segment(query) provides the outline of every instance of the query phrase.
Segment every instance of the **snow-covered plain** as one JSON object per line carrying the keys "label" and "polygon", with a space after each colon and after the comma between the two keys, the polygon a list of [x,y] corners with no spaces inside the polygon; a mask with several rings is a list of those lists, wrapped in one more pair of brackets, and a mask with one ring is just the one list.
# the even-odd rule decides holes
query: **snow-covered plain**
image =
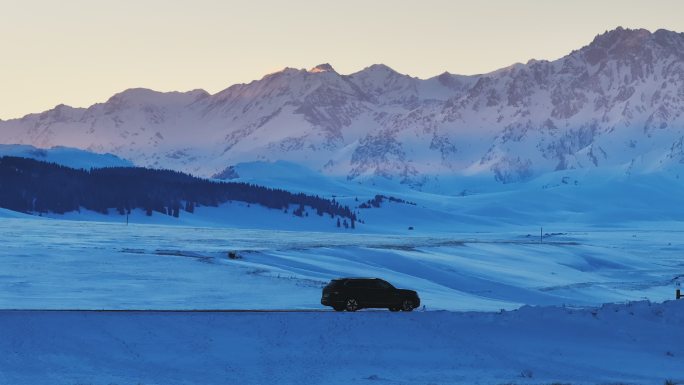
{"label": "snow-covered plain", "polygon": [[[434,212],[438,219],[450,218],[443,212],[402,204],[387,204],[366,214],[369,233],[335,228],[329,218],[299,217],[231,202],[228,206],[182,217],[184,225],[169,216],[134,214],[128,227],[118,215],[73,214],[68,220],[33,216],[0,209],[0,309],[25,309],[0,311],[0,384],[45,385],[304,384],[573,384],[663,384],[665,380],[684,381],[684,301],[601,306],[605,303],[647,299],[656,302],[672,299],[679,281],[684,279],[684,226],[677,221],[630,222],[614,227],[569,225],[547,228],[542,245],[534,227],[500,221],[498,227],[486,222],[467,232],[448,232],[428,227],[425,213]],[[328,311],[319,304],[321,288],[330,278],[342,276],[378,276],[419,292],[425,308],[411,314],[363,310],[354,314]],[[158,313],[65,312],[27,309],[296,309],[322,311],[310,313]],[[414,211],[425,226],[408,232],[402,223],[383,234],[382,229],[407,216],[384,216],[393,209]],[[271,228],[218,227],[217,223],[267,227]],[[237,251],[242,259],[228,260],[227,251]],[[296,231],[278,230],[291,225]]]}
{"label": "snow-covered plain", "polygon": [[[0,308],[169,309],[323,309],[319,303],[321,287],[332,278],[343,276],[376,276],[385,278],[397,286],[418,290],[427,309],[484,310],[514,309],[522,305],[565,305],[580,306],[645,299],[659,301],[672,298],[678,281],[683,279],[684,229],[671,224],[667,229],[581,229],[545,237],[543,244],[539,244],[538,235],[529,234],[524,228],[510,228],[505,232],[398,235],[196,227],[72,221],[27,217],[0,219],[0,262]],[[227,259],[228,251],[237,251],[243,259]]]}

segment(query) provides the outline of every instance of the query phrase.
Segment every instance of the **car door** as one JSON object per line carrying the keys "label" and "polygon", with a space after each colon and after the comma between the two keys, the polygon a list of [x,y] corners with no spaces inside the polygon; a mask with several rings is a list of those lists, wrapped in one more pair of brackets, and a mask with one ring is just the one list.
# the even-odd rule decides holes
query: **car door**
{"label": "car door", "polygon": [[348,281],[345,285],[346,287],[346,298],[355,298],[360,306],[367,306],[369,303],[367,285],[364,281],[366,280],[353,279]]}
{"label": "car door", "polygon": [[393,287],[385,281],[380,279],[372,280],[369,290],[369,295],[370,295],[373,306],[378,307],[388,307],[392,302],[391,298],[392,298]]}

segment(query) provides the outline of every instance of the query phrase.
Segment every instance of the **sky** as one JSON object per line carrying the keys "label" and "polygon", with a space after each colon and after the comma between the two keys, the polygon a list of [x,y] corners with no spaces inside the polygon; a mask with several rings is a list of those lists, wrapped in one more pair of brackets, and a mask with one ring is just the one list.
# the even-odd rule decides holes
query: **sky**
{"label": "sky", "polygon": [[484,73],[530,59],[557,59],[589,43],[596,35],[619,26],[655,30],[662,28],[684,33],[684,1],[576,0],[572,1],[530,0],[507,1],[403,0],[288,1],[172,0],[0,0],[0,119],[18,118],[28,113],[44,111],[62,103],[77,107],[87,107],[127,88],[142,87],[163,91],[184,91],[201,88],[214,93],[236,83],[246,83],[285,67],[310,68],[322,63],[330,63],[339,73],[349,74],[376,63],[383,63],[402,73],[422,78],[434,76],[446,71],[458,74]]}

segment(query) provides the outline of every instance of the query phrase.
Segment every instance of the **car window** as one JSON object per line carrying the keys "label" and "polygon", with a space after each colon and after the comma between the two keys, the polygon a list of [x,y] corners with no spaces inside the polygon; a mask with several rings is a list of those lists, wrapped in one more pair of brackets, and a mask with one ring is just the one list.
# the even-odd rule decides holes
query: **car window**
{"label": "car window", "polygon": [[390,289],[392,286],[388,283],[386,281],[380,280],[376,280],[375,284],[376,288],[385,289]]}
{"label": "car window", "polygon": [[359,280],[350,280],[346,282],[346,286],[352,288],[358,288],[363,287],[365,286],[363,281]]}

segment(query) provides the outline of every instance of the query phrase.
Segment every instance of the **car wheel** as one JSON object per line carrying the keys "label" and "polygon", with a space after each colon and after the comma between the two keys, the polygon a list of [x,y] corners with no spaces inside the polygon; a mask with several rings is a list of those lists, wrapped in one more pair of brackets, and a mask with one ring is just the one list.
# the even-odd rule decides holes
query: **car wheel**
{"label": "car wheel", "polygon": [[389,310],[392,312],[397,312],[402,309],[400,307],[392,306],[394,307],[389,307]]}
{"label": "car wheel", "polygon": [[410,300],[404,300],[401,307],[401,310],[406,311],[411,311],[414,309],[413,302]]}
{"label": "car wheel", "polygon": [[345,304],[345,309],[348,311],[353,312],[358,310],[359,308],[359,306],[357,300],[353,298],[350,298],[349,300],[348,298]]}
{"label": "car wheel", "polygon": [[345,307],[341,306],[333,306],[333,309],[336,311],[341,311],[345,310]]}

